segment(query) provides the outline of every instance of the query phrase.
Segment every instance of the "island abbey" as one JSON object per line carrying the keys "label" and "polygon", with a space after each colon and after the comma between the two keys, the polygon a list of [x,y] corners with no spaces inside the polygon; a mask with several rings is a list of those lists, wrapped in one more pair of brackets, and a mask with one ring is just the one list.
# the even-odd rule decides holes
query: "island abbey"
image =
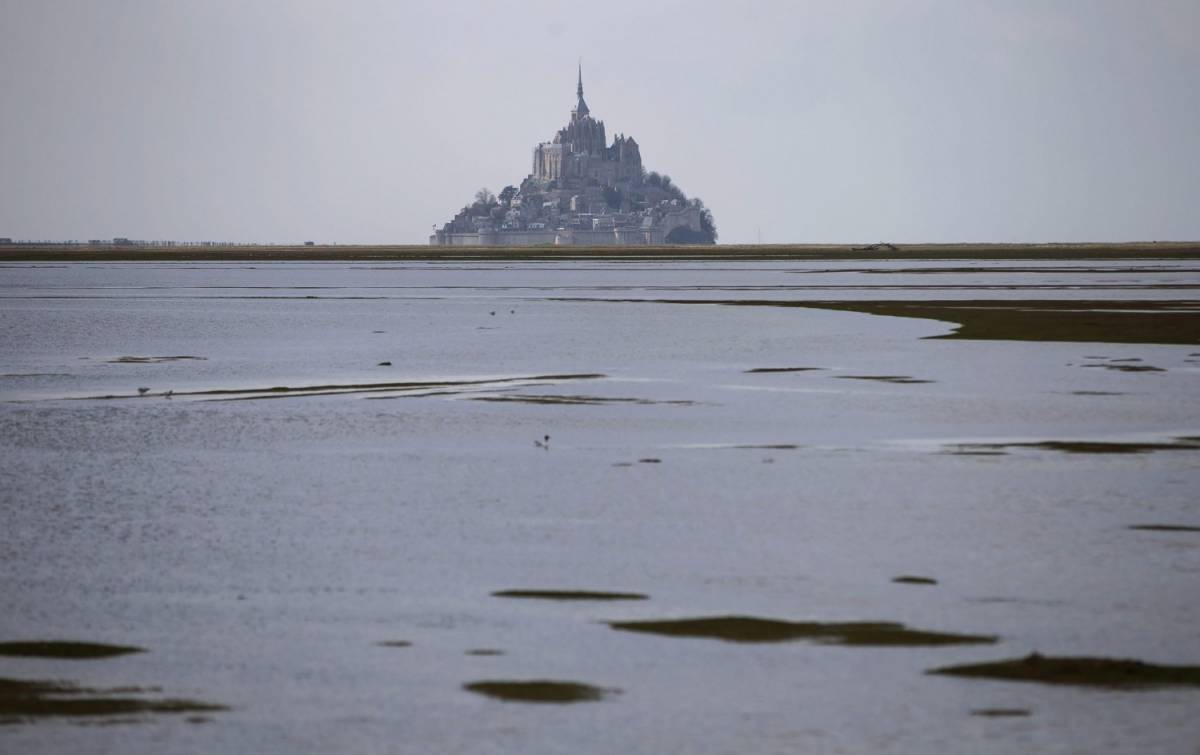
{"label": "island abbey", "polygon": [[497,196],[480,189],[474,201],[430,237],[431,245],[476,246],[583,245],[591,246],[654,245],[677,243],[715,243],[716,231],[712,216],[699,199],[690,199],[664,175],[645,171],[637,141],[620,133],[608,144],[604,122],[593,118],[585,101],[580,66],[575,103],[568,124],[557,132],[551,141],[540,143],[533,149],[532,172],[517,186],[508,186]]}

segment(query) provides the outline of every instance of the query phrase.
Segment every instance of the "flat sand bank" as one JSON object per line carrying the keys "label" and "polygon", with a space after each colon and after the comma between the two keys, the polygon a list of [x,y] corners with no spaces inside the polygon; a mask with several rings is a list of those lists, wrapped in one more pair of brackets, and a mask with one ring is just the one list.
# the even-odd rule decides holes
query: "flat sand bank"
{"label": "flat sand bank", "polygon": [[802,259],[962,259],[1200,259],[1200,242],[1134,242],[1126,243],[982,244],[927,244],[899,245],[896,249],[849,245],[742,245],[630,247],[438,247],[420,245],[304,246],[249,245],[196,247],[15,244],[0,246],[0,261],[379,261],[576,259],[693,260],[748,261]]}

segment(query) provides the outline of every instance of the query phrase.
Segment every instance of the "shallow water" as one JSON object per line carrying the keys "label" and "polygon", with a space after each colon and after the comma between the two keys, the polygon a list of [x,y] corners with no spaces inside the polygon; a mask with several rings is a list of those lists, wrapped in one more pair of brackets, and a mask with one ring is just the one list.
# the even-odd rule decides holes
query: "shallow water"
{"label": "shallow water", "polygon": [[[1100,689],[925,674],[931,669],[1042,655],[1130,658],[1163,665],[1200,665],[1200,400],[1200,345],[948,339],[955,322],[820,308],[666,303],[660,300],[887,301],[1103,301],[1157,317],[1195,308],[1200,275],[1191,261],[904,262],[251,263],[0,265],[0,642],[71,641],[138,647],[147,652],[95,658],[0,656],[0,678],[94,690],[147,690],[116,719],[61,714],[0,718],[0,750],[7,752],[850,752],[1195,752],[1197,688]],[[898,625],[923,632],[998,639],[995,644],[748,643],[614,628],[613,624],[747,616],[755,627]],[[538,695],[571,697],[572,706],[522,701]],[[172,712],[161,700],[203,701],[191,707]]]}

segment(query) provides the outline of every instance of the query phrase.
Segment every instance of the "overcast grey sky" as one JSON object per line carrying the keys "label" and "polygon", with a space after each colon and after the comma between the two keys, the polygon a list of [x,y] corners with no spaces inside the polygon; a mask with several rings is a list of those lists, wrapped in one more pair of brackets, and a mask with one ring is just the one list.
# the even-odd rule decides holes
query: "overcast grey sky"
{"label": "overcast grey sky", "polygon": [[422,243],[483,185],[495,191],[529,174],[532,148],[566,123],[574,98],[576,58],[583,57],[587,100],[594,116],[639,141],[647,168],[665,173],[712,208],[723,242],[978,241],[1200,239],[1200,0],[937,0],[762,2],[608,0],[604,3],[360,0],[0,0],[0,237],[60,239],[128,237],[267,242]]}

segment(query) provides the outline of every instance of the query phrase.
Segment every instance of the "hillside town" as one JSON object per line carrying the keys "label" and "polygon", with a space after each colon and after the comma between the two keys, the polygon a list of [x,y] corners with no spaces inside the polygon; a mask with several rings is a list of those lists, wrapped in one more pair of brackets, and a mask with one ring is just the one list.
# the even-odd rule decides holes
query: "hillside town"
{"label": "hillside town", "polygon": [[682,244],[714,244],[718,233],[711,213],[698,198],[689,199],[669,176],[644,170],[639,144],[633,137],[618,133],[609,145],[604,122],[593,117],[583,95],[582,72],[580,68],[576,102],[568,123],[550,140],[534,147],[531,173],[517,186],[507,186],[496,195],[484,188],[447,223],[430,236],[431,245],[480,246],[584,245],[599,246]]}

